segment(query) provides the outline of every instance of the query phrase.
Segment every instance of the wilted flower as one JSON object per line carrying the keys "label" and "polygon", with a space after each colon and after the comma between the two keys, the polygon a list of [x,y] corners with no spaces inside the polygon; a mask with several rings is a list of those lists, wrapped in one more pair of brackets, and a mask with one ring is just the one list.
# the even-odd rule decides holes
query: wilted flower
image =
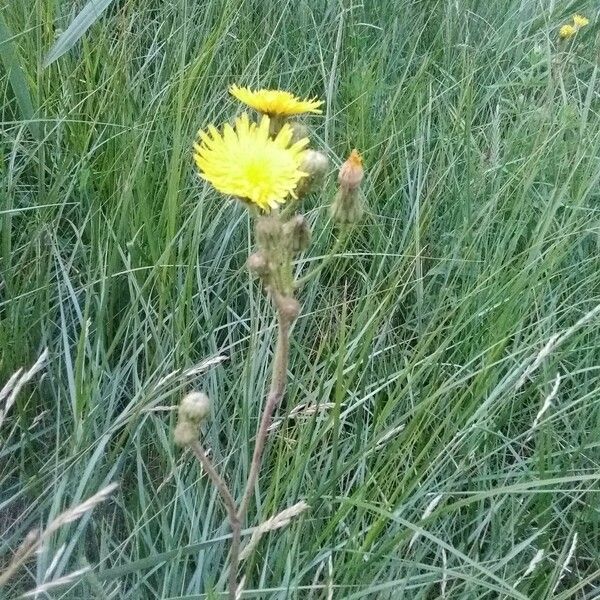
{"label": "wilted flower", "polygon": [[306,113],[315,113],[319,114],[322,112],[319,108],[323,102],[319,101],[315,98],[308,100],[303,100],[287,91],[267,89],[261,89],[253,91],[248,88],[232,85],[229,91],[234,97],[247,105],[264,114],[271,116],[286,117]]}
{"label": "wilted flower", "polygon": [[210,401],[207,395],[201,392],[189,392],[182,400],[179,407],[179,417],[183,420],[190,420],[198,423],[208,417],[210,413]]}
{"label": "wilted flower", "polygon": [[194,159],[202,177],[211,183],[218,191],[235,196],[254,204],[266,212],[285,202],[288,196],[295,197],[295,190],[299,181],[307,175],[300,169],[309,140],[305,138],[291,145],[293,132],[289,125],[284,125],[273,140],[269,135],[269,117],[263,116],[259,125],[250,122],[246,113],[235,121],[235,129],[226,123],[222,134],[212,125],[208,127],[208,132],[199,132],[201,143],[194,144]]}

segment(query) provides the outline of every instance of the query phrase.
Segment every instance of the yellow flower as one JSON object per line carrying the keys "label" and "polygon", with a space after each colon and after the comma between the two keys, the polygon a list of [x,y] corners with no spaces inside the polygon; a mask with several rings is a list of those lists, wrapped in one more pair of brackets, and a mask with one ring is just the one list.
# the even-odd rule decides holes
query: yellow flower
{"label": "yellow flower", "polygon": [[589,19],[581,15],[577,14],[573,16],[573,23],[575,28],[578,29],[585,26],[589,24]]}
{"label": "yellow flower", "polygon": [[305,138],[291,145],[293,130],[287,123],[273,140],[269,135],[269,116],[263,116],[260,124],[251,123],[246,113],[235,121],[235,129],[228,124],[224,125],[222,134],[212,125],[208,127],[208,132],[199,131],[199,143],[194,144],[194,160],[202,178],[208,181],[219,191],[245,200],[266,211],[285,202],[288,196],[295,197],[295,189],[300,179],[306,176],[301,167],[309,140]]}
{"label": "yellow flower", "polygon": [[248,88],[232,85],[229,90],[234,97],[247,105],[264,114],[271,116],[280,116],[285,117],[309,112],[320,114],[322,111],[318,108],[323,102],[316,99],[306,100],[302,100],[291,93],[286,91],[263,89],[253,91]]}
{"label": "yellow flower", "polygon": [[574,26],[569,24],[565,24],[560,28],[559,33],[559,37],[562,39],[569,39],[573,37],[577,32],[577,30]]}

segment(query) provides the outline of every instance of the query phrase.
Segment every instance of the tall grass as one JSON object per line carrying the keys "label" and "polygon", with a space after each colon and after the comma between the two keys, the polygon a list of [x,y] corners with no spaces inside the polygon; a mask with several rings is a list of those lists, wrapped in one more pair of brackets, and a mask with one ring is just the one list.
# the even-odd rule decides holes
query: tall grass
{"label": "tall grass", "polygon": [[[1,12],[8,33],[2,41],[2,168],[0,322],[0,383],[50,349],[45,374],[22,390],[0,433],[0,560],[5,564],[30,530],[48,523],[116,480],[121,486],[111,499],[57,532],[1,592],[7,599],[89,567],[38,598],[216,598],[225,588],[228,528],[216,493],[194,463],[171,443],[174,409],[183,391],[204,388],[214,400],[214,414],[204,441],[236,494],[246,480],[276,325],[259,288],[243,268],[251,240],[247,215],[196,180],[189,148],[199,127],[228,118],[234,107],[225,90],[230,83],[281,87],[326,100],[326,117],[313,119],[319,146],[327,147],[335,167],[352,146],[364,151],[369,216],[335,261],[302,291],[303,313],[295,328],[289,386],[270,445],[250,523],[257,523],[304,499],[312,508],[285,528],[266,534],[246,568],[246,598],[594,598],[599,586],[599,331],[594,309],[600,304],[599,235],[600,122],[598,94],[597,11],[593,2],[384,0],[370,2],[222,0],[116,0],[70,51],[43,69],[45,54],[84,2],[10,2]],[[311,202],[307,214],[320,217],[311,252],[298,263],[299,270],[318,263],[333,241],[324,223],[333,187]],[[558,43],[557,28],[577,9],[593,21],[572,43]]]}

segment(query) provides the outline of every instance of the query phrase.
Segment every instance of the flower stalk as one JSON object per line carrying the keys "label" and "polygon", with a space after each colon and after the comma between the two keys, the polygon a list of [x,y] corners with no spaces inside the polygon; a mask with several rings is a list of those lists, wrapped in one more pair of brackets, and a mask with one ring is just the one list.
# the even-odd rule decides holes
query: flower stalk
{"label": "flower stalk", "polygon": [[328,165],[327,157],[321,152],[308,149],[307,129],[300,122],[289,123],[287,118],[309,112],[320,113],[318,100],[302,100],[289,93],[275,90],[252,90],[232,86],[230,93],[262,115],[258,123],[251,122],[246,113],[236,120],[235,129],[226,124],[222,133],[212,126],[199,134],[199,141],[194,147],[194,160],[202,178],[208,181],[219,191],[239,199],[256,219],[255,228],[256,251],[249,256],[247,262],[248,269],[259,277],[274,306],[277,320],[277,336],[273,358],[270,386],[259,421],[249,471],[239,503],[200,442],[200,426],[210,413],[210,402],[204,393],[191,392],[180,403],[174,437],[177,444],[190,449],[218,492],[224,506],[232,533],[229,568],[229,599],[235,600],[238,595],[237,577],[241,558],[249,556],[256,544],[256,540],[242,551],[241,528],[245,523],[250,503],[257,490],[258,479],[273,418],[284,396],[288,370],[291,329],[300,312],[300,306],[294,292],[324,268],[346,240],[349,227],[358,221],[362,214],[359,187],[363,177],[362,160],[355,150],[343,165],[338,176],[339,189],[331,209],[332,215],[342,230],[331,253],[319,266],[299,280],[294,277],[294,258],[310,246],[311,230],[304,216],[296,213],[296,209],[307,195],[322,188]]}

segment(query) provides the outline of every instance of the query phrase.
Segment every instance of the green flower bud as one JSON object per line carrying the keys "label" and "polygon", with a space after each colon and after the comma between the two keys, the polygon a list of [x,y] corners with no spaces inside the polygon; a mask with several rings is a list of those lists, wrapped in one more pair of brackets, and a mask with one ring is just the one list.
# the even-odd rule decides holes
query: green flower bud
{"label": "green flower bud", "polygon": [[286,223],[283,225],[283,231],[288,248],[294,253],[298,253],[307,249],[310,243],[311,237],[311,232],[310,227],[303,215],[296,215]]}

